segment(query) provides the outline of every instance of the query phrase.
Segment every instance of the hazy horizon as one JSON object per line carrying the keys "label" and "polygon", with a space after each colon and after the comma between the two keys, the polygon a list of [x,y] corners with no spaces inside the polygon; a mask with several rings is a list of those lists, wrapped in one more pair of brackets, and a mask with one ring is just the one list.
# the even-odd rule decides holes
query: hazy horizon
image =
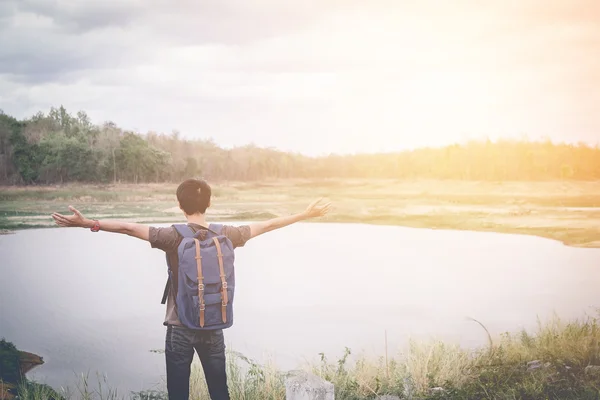
{"label": "hazy horizon", "polygon": [[386,152],[428,146],[440,146],[473,138],[548,138],[555,142],[584,142],[596,146],[600,138],[600,50],[600,3],[594,0],[562,1],[546,0],[475,2],[395,1],[307,1],[282,4],[271,0],[222,1],[198,3],[131,0],[113,4],[97,1],[8,0],[0,3],[0,110],[21,119],[62,104],[72,113],[84,109],[95,124],[110,120],[125,128],[143,133],[179,131],[185,139],[211,138],[222,147],[251,144],[310,155]]}

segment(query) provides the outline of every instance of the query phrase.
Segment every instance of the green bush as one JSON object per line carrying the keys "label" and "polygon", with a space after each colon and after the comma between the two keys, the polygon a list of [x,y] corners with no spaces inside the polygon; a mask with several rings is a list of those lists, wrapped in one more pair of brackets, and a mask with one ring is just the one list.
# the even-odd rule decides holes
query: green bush
{"label": "green bush", "polygon": [[0,340],[0,380],[9,383],[19,383],[22,379],[20,371],[20,366],[19,361],[20,357],[19,352],[14,344],[10,342],[7,342],[4,338]]}

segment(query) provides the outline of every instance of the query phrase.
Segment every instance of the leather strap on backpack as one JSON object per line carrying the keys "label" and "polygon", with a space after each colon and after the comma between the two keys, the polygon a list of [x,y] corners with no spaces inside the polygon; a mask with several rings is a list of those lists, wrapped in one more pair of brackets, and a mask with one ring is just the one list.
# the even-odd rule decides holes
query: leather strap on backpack
{"label": "leather strap on backpack", "polygon": [[217,251],[218,261],[220,270],[220,274],[222,286],[222,292],[221,290],[222,298],[222,319],[223,323],[227,323],[227,319],[226,308],[228,303],[227,284],[223,263],[223,256],[218,238],[214,237],[213,238]]}
{"label": "leather strap on backpack", "polygon": [[200,309],[199,318],[200,327],[204,327],[205,317],[204,289],[203,277],[202,268],[200,249],[200,243],[198,239],[194,238],[196,253],[196,257],[195,257],[197,265],[198,281],[198,289],[199,305]]}

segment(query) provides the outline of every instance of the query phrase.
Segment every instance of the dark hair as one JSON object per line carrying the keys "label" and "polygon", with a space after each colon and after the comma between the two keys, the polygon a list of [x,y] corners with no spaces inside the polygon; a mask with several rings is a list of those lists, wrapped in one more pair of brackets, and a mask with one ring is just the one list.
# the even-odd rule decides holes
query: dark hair
{"label": "dark hair", "polygon": [[180,206],[187,215],[191,215],[199,213],[204,214],[210,203],[211,193],[211,189],[206,181],[198,179],[187,179],[179,185],[176,193]]}

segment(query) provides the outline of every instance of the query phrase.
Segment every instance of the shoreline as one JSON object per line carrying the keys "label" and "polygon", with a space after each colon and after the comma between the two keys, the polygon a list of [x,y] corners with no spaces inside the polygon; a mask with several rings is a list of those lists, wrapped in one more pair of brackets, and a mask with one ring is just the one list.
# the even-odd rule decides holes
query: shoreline
{"label": "shoreline", "polygon": [[[307,221],[303,223],[322,223],[357,224],[391,226],[420,229],[479,232],[531,236],[557,241],[568,247],[600,249],[600,240],[585,241],[586,233],[579,232],[577,228],[546,229],[533,227],[489,226],[475,226],[466,222],[462,224],[429,224],[424,220],[413,219],[409,221],[397,221],[398,217],[391,216],[390,220],[380,219],[366,220],[348,216],[334,217],[321,220]],[[17,228],[0,228],[0,236],[13,234],[20,231],[25,231],[33,229],[41,229],[60,228],[51,221],[45,224],[33,223],[23,223]],[[145,224],[164,224],[182,222],[175,219],[165,219],[164,217],[152,218],[131,219],[126,216],[114,216],[109,219],[118,219]],[[234,221],[238,222],[255,221],[260,218],[253,218],[249,215],[245,218],[239,218],[234,215],[229,217],[211,218],[212,222],[223,222]],[[578,235],[575,239],[568,239],[569,234]]]}
{"label": "shoreline", "polygon": [[[553,182],[493,182],[426,180],[409,181],[397,180],[353,180],[335,179],[291,180],[258,182],[218,182],[213,184],[213,205],[208,211],[207,217],[214,222],[263,220],[302,211],[314,198],[323,197],[332,201],[334,207],[328,216],[306,222],[331,223],[355,223],[419,228],[529,235],[558,241],[567,246],[583,248],[600,248],[600,182],[557,181]],[[102,219],[120,219],[143,223],[166,223],[182,219],[175,197],[176,183],[159,184],[75,185],[22,187],[4,187],[0,194],[0,234],[7,234],[26,229],[56,227],[50,216],[52,212],[68,213],[67,207],[70,203],[87,216]]]}
{"label": "shoreline", "polygon": [[[540,232],[540,229],[529,227],[522,227],[518,228],[506,226],[487,227],[483,226],[478,228],[458,225],[445,225],[441,226],[433,225],[429,225],[415,221],[412,223],[401,223],[381,221],[367,221],[350,218],[345,219],[335,219],[308,221],[302,223],[324,223],[359,224],[372,225],[393,226],[420,229],[479,232],[531,236],[557,241],[568,247],[579,248],[596,248],[600,249],[600,240],[586,241],[580,241],[564,239],[565,236],[568,236],[569,232],[564,230],[551,230]],[[25,231],[35,229],[42,229],[59,228],[57,225],[50,224],[23,224],[24,226],[14,229],[0,229],[0,236],[13,234],[19,231]],[[146,224],[156,224],[177,223],[182,221],[146,218],[142,221],[132,220],[125,217],[119,219]],[[217,223],[221,223],[231,221],[242,222],[256,221],[256,218],[241,219],[239,218],[214,218],[210,221]]]}

